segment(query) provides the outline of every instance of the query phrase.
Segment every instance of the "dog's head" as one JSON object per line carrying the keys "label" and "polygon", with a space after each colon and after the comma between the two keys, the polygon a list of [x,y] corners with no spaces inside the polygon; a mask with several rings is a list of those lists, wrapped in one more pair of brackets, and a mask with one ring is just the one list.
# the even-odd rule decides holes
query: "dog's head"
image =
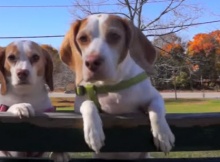
{"label": "dog's head", "polygon": [[100,14],[102,15],[92,15],[83,20],[79,20],[73,23],[70,28],[65,37],[61,46],[60,54],[61,60],[65,63],[75,72],[76,76],[76,85],[82,80],[91,82],[101,80],[103,81],[108,80],[115,78],[118,65],[122,63],[125,59],[129,51],[131,56],[135,61],[140,66],[148,72],[152,71],[152,66],[155,60],[156,56],[156,52],[154,48],[150,42],[139,29],[134,26],[129,20],[120,17],[115,15]]}
{"label": "dog's head", "polygon": [[53,70],[53,66],[51,58],[48,52],[40,47],[37,43],[30,41],[18,41],[10,43],[7,47],[0,49],[0,76],[1,90],[1,94],[5,94],[7,91],[7,86],[8,84],[14,89],[25,91],[25,89],[42,84],[47,83],[50,89],[53,90],[53,79],[52,74]]}

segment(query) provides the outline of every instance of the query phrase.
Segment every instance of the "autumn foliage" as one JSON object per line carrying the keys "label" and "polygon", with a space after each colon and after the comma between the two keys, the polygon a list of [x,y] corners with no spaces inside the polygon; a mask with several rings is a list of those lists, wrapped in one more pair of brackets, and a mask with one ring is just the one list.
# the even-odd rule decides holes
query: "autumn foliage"
{"label": "autumn foliage", "polygon": [[[182,39],[175,35],[171,35],[171,37],[167,36],[160,40],[154,41],[155,45],[160,47],[158,61],[156,62],[156,66],[158,74],[155,82],[159,88],[163,87],[165,82],[167,87],[171,87],[174,85],[173,80],[177,88],[195,87],[199,88],[199,84],[201,84],[201,78],[207,81],[205,86],[210,88],[219,87],[220,81],[220,30],[217,30],[209,33],[200,33],[194,36],[192,40],[188,42],[182,42]],[[161,83],[157,83],[159,80]],[[175,78],[175,80],[172,79]]]}
{"label": "autumn foliage", "polygon": [[213,53],[216,54],[220,55],[220,30],[216,30],[216,31],[206,34],[198,34],[193,37],[193,40],[188,43],[188,54],[191,56],[202,54],[206,56],[208,56]]}
{"label": "autumn foliage", "polygon": [[163,46],[160,54],[163,56],[167,57],[171,57],[171,55],[169,54],[176,53],[183,53],[184,50],[181,44],[175,43],[168,43]]}

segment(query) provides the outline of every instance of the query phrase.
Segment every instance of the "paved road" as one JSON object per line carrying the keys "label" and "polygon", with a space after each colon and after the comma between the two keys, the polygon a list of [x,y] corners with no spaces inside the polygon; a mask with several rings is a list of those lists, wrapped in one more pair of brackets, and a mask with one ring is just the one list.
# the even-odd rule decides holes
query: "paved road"
{"label": "paved road", "polygon": [[[178,93],[177,91],[177,98],[209,98],[216,99],[220,99],[220,92],[203,92],[205,93],[201,92],[180,92]],[[175,98],[175,93],[173,92],[163,92],[165,93],[161,93],[164,98]]]}
{"label": "paved road", "polygon": [[[220,99],[220,92],[205,92],[204,94],[201,92],[178,92],[177,94],[177,98],[205,98]],[[75,94],[67,94],[58,92],[54,92],[49,94],[50,97],[75,97]],[[161,92],[161,94],[163,97],[164,98],[175,98],[175,96],[174,92]]]}
{"label": "paved road", "polygon": [[48,94],[50,95],[48,96],[53,97],[65,97],[66,98],[71,97],[75,97],[75,94],[67,94],[59,92],[53,92]]}

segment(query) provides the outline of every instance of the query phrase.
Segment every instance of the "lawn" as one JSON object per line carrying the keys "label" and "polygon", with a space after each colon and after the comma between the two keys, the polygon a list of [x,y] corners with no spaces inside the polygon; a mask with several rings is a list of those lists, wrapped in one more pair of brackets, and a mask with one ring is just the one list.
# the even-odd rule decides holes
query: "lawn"
{"label": "lawn", "polygon": [[194,99],[181,99],[177,100],[171,99],[167,99],[166,101],[165,99],[165,104],[167,112],[168,113],[197,113],[214,112],[220,112],[220,100],[214,99],[210,100]]}
{"label": "lawn", "polygon": [[[168,114],[169,113],[196,113],[201,112],[199,113],[210,112],[220,112],[220,100],[214,99],[210,100],[194,99],[177,99],[179,100],[171,99],[166,99],[165,102],[165,106]],[[60,111],[65,110],[63,111],[73,110],[73,105],[74,99],[72,98],[51,98],[51,100],[54,106],[56,106],[58,111]]]}
{"label": "lawn", "polygon": [[[195,113],[216,112],[220,112],[220,100],[215,99],[211,100],[193,99],[180,99],[176,100],[172,99],[166,99],[165,102],[167,113]],[[220,151],[205,151],[201,152],[201,151],[194,152],[190,151],[191,152],[172,152],[165,156],[163,153],[152,153],[150,154],[154,157],[158,157],[163,158],[163,157],[172,158],[177,158],[181,157],[185,158],[194,157],[220,157]],[[51,100],[54,106],[56,106],[58,111],[62,111],[63,110],[68,111],[73,110],[73,105],[74,99],[72,98],[51,98]],[[93,155],[90,153],[74,153],[73,156],[76,157],[83,158],[90,157]]]}

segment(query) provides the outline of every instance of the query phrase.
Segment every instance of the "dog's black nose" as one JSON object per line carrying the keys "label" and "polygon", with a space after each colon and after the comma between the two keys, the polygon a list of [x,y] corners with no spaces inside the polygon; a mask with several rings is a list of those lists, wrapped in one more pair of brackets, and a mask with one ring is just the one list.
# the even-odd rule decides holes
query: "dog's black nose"
{"label": "dog's black nose", "polygon": [[18,69],[17,71],[17,75],[20,80],[26,80],[29,75],[29,71],[27,70]]}
{"label": "dog's black nose", "polygon": [[87,56],[85,63],[86,67],[93,72],[97,71],[102,64],[103,63],[103,59],[101,57],[92,55],[88,57]]}

